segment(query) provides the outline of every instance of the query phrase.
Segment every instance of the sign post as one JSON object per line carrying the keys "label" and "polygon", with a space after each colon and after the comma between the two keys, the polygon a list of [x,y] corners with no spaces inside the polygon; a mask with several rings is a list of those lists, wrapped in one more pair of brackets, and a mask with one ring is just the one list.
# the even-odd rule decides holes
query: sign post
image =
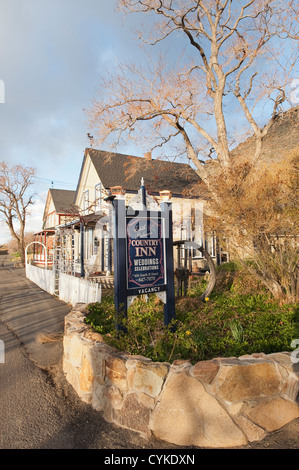
{"label": "sign post", "polygon": [[175,298],[174,275],[173,248],[172,218],[172,204],[168,202],[163,202],[161,205],[163,217],[165,222],[165,232],[166,232],[164,237],[165,241],[165,257],[167,261],[166,264],[166,276],[168,280],[167,284],[166,293],[166,297],[164,305],[164,324],[167,325],[175,318]]}
{"label": "sign post", "polygon": [[125,331],[125,327],[122,323],[122,319],[126,318],[127,314],[127,297],[126,286],[124,281],[126,277],[126,246],[125,223],[126,208],[125,207],[125,201],[120,199],[113,199],[113,229],[114,251],[114,294],[116,315],[115,324],[116,329],[119,330]]}
{"label": "sign post", "polygon": [[116,329],[123,330],[122,319],[126,318],[128,308],[136,296],[154,293],[164,301],[164,324],[168,325],[175,317],[174,271],[173,263],[172,214],[172,204],[168,202],[162,202],[160,210],[150,210],[146,205],[147,197],[144,185],[142,180],[140,191],[141,199],[141,209],[137,210],[131,207],[126,207],[124,199],[113,199],[114,276],[116,319]]}

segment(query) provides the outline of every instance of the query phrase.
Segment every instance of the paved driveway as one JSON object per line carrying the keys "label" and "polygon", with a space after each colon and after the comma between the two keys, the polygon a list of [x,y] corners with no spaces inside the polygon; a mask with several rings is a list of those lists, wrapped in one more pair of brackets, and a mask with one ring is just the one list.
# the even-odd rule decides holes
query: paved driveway
{"label": "paved driveway", "polygon": [[0,307],[2,312],[1,319],[17,336],[20,341],[26,348],[32,360],[36,362],[42,367],[50,367],[58,362],[62,353],[61,342],[51,343],[41,343],[39,340],[39,335],[44,334],[63,333],[64,329],[64,318],[72,308],[63,302],[44,291],[25,277],[25,272],[24,268],[14,268],[12,264],[8,262],[6,256],[0,254],[0,290],[1,300]]}
{"label": "paved driveway", "polygon": [[13,268],[5,256],[0,256],[0,339],[5,346],[4,363],[0,362],[0,449],[102,449],[98,456],[98,463],[102,464],[105,457],[111,455],[106,449],[136,449],[160,449],[177,448],[153,439],[145,439],[136,433],[119,428],[105,421],[100,413],[81,401],[66,380],[62,370],[62,340],[54,343],[41,343],[38,339],[40,334],[63,333],[65,316],[72,308],[45,292],[24,277],[24,268]]}

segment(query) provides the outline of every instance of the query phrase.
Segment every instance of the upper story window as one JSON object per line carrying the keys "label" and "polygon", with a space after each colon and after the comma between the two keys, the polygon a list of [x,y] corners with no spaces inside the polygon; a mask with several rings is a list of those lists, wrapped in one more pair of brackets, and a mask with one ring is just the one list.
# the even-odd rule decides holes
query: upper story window
{"label": "upper story window", "polygon": [[103,184],[99,183],[95,186],[95,211],[101,209],[102,205],[102,185]]}
{"label": "upper story window", "polygon": [[89,207],[89,190],[86,190],[83,194],[83,213],[86,214],[90,211],[88,209]]}
{"label": "upper story window", "polygon": [[47,214],[45,226],[45,228],[50,228],[54,227],[56,222],[55,217],[55,213],[53,212],[49,213],[51,214]]}

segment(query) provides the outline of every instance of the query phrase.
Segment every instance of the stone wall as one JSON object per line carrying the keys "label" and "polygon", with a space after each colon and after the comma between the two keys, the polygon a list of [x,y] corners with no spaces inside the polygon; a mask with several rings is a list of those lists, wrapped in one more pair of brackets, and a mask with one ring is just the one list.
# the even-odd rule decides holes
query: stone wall
{"label": "stone wall", "polygon": [[148,436],[152,434],[157,438],[177,445],[216,448],[224,448],[244,445],[249,442],[262,439],[269,433],[278,429],[299,416],[299,364],[292,364],[290,353],[262,354],[254,354],[237,358],[217,358],[192,365],[187,361],[176,361],[172,364],[155,362],[142,356],[135,356],[120,352],[105,344],[101,335],[94,332],[84,322],[84,306],[78,306],[66,316],[65,325],[63,368],[67,379],[83,400],[102,413],[107,421]]}

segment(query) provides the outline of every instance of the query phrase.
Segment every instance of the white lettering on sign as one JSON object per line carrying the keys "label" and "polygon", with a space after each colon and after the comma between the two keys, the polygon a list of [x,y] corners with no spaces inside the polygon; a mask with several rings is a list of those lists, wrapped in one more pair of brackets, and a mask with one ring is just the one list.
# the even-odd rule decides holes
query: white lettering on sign
{"label": "white lettering on sign", "polygon": [[160,291],[160,289],[157,285],[157,287],[151,287],[138,289],[138,294],[146,294],[158,292]]}
{"label": "white lettering on sign", "polygon": [[134,259],[134,265],[137,266],[142,266],[147,265],[145,266],[154,265],[158,265],[159,263],[159,259],[157,258],[152,258],[148,259],[140,259],[138,260]]}

